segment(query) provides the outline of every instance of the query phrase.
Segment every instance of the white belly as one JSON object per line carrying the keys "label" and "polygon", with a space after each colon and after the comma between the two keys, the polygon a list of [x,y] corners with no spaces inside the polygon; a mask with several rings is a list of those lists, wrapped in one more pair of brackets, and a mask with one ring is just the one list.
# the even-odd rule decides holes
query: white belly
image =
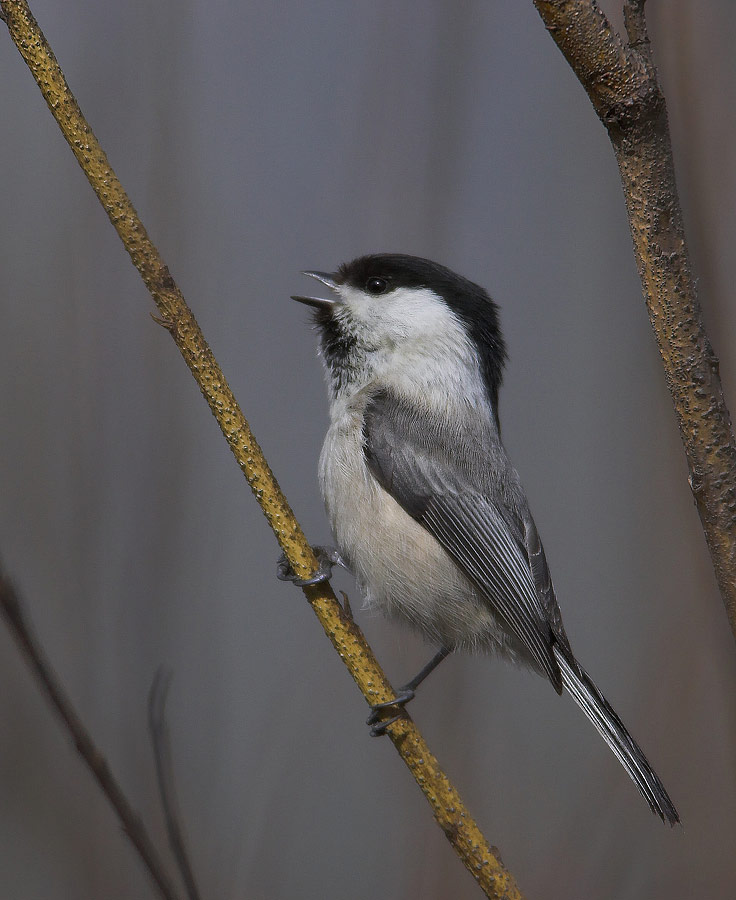
{"label": "white belly", "polygon": [[452,648],[495,649],[513,658],[517,655],[488,603],[440,545],[423,527],[408,515],[378,483],[367,468],[363,451],[362,429],[363,409],[346,406],[333,419],[322,449],[319,471],[320,484],[333,534],[340,551],[353,572],[369,606],[380,609],[384,614],[405,619],[421,631],[429,641]]}

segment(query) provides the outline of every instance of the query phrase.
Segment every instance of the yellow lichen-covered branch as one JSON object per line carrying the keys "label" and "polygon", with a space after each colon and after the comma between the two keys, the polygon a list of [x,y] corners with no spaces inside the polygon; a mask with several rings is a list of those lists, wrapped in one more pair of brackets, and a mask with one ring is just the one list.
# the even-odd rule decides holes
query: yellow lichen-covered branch
{"label": "yellow lichen-covered branch", "polygon": [[659,348],[667,384],[670,391],[689,468],[689,480],[732,631],[736,637],[736,444],[722,390],[717,359],[704,327],[686,244],[682,212],[675,181],[675,171],[665,102],[652,59],[644,14],[644,0],[625,0],[624,13],[628,44],[618,35],[594,0],[533,0],[544,23],[586,91],[611,140],[621,176],[636,261],[652,328]]}
{"label": "yellow lichen-covered branch", "polygon": [[[168,329],[186,361],[296,575],[307,578],[315,572],[318,564],[189,308],[149,236],[68,87],[62,71],[25,0],[0,0],[0,13],[73,152],[152,295],[160,315],[158,320]],[[431,805],[435,817],[461,859],[489,898],[522,899],[512,875],[507,871],[478,828],[407,713],[388,728],[389,736]],[[304,588],[305,594],[326,633],[369,704],[393,699],[393,691],[361,632],[337,600],[330,586],[325,584]]]}

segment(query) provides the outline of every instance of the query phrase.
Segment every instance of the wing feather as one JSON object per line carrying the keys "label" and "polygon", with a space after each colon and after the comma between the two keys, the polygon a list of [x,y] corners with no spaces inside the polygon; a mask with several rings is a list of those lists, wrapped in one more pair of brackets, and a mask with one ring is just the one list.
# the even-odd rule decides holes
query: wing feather
{"label": "wing feather", "polygon": [[673,825],[680,819],[663,785],[623,723],[573,655],[564,630],[541,541],[516,474],[510,465],[491,421],[467,422],[461,433],[429,416],[422,419],[385,390],[374,396],[366,408],[364,421],[365,453],[369,468],[382,487],[417,521],[434,536],[477,587],[497,617],[547,675],[559,693],[564,685],[618,758],[655,813]]}
{"label": "wing feather", "polygon": [[[525,501],[521,515],[506,505],[501,493],[487,474],[495,456],[508,463],[495,433],[471,435],[469,443],[433,421],[433,431],[429,434],[419,419],[387,392],[380,392],[369,402],[364,419],[365,454],[368,466],[382,487],[417,521],[436,538],[479,589],[495,614],[548,676],[558,692],[563,688],[560,668],[553,652],[555,633],[545,585],[551,586],[541,544],[530,516],[531,528],[524,523]],[[528,535],[537,540],[531,555],[526,543]],[[553,592],[550,600],[556,612]]]}

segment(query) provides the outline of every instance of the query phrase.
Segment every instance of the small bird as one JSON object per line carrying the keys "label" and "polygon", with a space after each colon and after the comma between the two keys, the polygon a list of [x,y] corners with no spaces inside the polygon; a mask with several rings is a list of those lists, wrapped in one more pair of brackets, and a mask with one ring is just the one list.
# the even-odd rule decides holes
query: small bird
{"label": "small bird", "polygon": [[382,707],[401,705],[413,697],[416,686],[453,650],[489,651],[528,667],[549,679],[558,694],[565,688],[595,726],[655,813],[674,826],[680,818],[662,783],[620,719],[571,652],[543,549],[519,476],[509,460],[499,435],[498,396],[506,354],[497,307],[482,287],[427,259],[397,254],[375,254],[342,265],[335,273],[304,272],[330,288],[330,298],[293,296],[313,308],[328,385],[331,420],[320,457],[319,480],[338,553],[331,558],[351,570],[368,605],[409,624],[440,648],[433,660],[388,703],[375,707],[369,721],[378,735],[399,716],[381,722]]}

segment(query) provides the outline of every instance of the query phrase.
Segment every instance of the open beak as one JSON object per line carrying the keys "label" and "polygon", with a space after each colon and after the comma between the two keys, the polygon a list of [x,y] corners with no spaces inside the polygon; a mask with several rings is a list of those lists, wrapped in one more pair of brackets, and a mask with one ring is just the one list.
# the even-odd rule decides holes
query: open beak
{"label": "open beak", "polygon": [[[334,299],[329,299],[304,296],[292,295],[291,299],[295,300],[318,309],[326,310],[330,310],[335,306],[337,301]],[[337,285],[335,275],[328,273],[316,271],[304,271],[303,274],[316,279],[329,287],[333,291],[337,290]]]}

